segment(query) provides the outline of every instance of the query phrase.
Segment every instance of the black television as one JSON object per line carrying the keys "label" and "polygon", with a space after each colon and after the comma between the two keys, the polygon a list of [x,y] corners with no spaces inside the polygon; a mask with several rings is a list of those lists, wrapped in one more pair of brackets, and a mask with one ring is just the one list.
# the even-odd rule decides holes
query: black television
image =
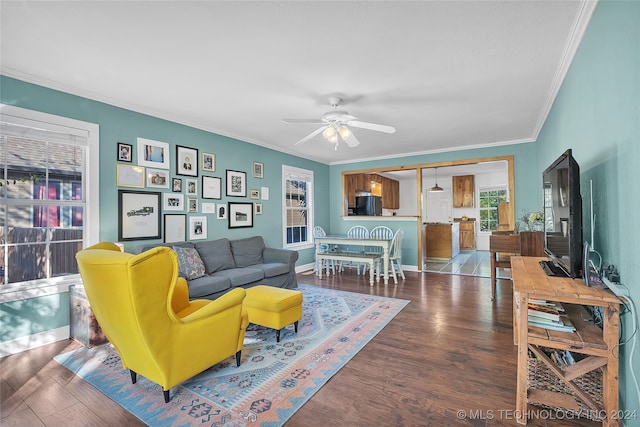
{"label": "black television", "polygon": [[541,265],[549,275],[563,275],[575,278],[582,277],[583,246],[582,233],[582,200],[580,190],[580,170],[578,164],[572,155],[572,150],[568,149],[549,166],[543,173],[544,250],[546,255],[550,258],[550,262]]}

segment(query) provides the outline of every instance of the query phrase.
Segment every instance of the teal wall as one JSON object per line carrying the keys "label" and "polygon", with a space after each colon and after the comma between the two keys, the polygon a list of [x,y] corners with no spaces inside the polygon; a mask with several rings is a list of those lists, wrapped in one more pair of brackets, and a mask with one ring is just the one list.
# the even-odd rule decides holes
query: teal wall
{"label": "teal wall", "polygon": [[69,325],[69,316],[68,293],[64,292],[59,294],[49,295],[5,303],[0,305],[0,343],[14,339],[27,336],[62,327]]}
{"label": "teal wall", "polygon": [[[581,168],[581,190],[583,201],[583,225],[585,241],[591,241],[590,212],[590,181],[593,185],[593,211],[596,215],[595,234],[595,248],[602,256],[605,263],[618,266],[622,282],[629,290],[632,300],[640,303],[640,270],[637,265],[640,258],[640,223],[634,214],[640,211],[640,192],[637,187],[640,182],[640,2],[600,1],[596,9],[575,57],[538,139],[539,171],[549,164],[567,148],[573,148],[573,154]],[[640,375],[640,355],[637,350],[632,356],[630,344],[620,346],[620,384],[621,408],[640,410],[637,391],[632,381],[629,359],[633,357],[632,363],[636,368],[636,375]],[[631,313],[622,315],[623,341],[628,339],[633,335]]]}

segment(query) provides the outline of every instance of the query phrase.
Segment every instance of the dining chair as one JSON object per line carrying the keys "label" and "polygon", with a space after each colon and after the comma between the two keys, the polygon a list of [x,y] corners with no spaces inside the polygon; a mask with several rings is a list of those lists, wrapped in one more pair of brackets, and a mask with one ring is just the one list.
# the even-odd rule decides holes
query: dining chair
{"label": "dining chair", "polygon": [[[335,276],[335,264],[334,260],[323,260],[322,265],[320,265],[316,259],[314,270],[317,274],[321,268],[326,268],[327,272],[327,275],[329,275],[329,268]],[[325,237],[326,233],[324,229],[320,226],[315,226],[313,230],[313,234],[314,238],[317,237]],[[321,244],[319,248],[321,253],[325,253],[330,252],[331,248],[328,244]]]}
{"label": "dining chair", "polygon": [[[369,230],[364,226],[360,225],[356,225],[351,227],[347,232],[347,237],[352,238],[360,238],[364,239],[369,238]],[[352,253],[365,253],[365,245],[346,245],[340,250],[346,251]],[[356,263],[351,263],[356,266],[357,274],[360,274],[360,266],[363,265],[363,270],[366,269],[366,264],[354,262]],[[344,265],[342,261],[340,264],[339,271],[344,271]]]}
{"label": "dining chair", "polygon": [[[397,285],[397,273],[405,280],[405,276],[402,267],[401,256],[402,258],[402,243],[404,236],[404,230],[400,228],[394,233],[389,252],[389,269],[393,276],[394,281]],[[377,276],[380,277],[384,270],[383,260],[381,257],[377,267]]]}

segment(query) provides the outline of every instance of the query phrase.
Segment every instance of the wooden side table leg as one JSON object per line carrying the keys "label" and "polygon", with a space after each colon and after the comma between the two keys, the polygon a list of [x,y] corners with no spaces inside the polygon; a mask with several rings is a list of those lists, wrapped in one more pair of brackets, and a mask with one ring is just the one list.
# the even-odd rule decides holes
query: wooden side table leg
{"label": "wooden side table leg", "polygon": [[497,253],[493,251],[491,251],[491,300],[494,301],[496,296],[496,259]]}
{"label": "wooden side table leg", "polygon": [[528,312],[527,308],[528,302],[528,294],[520,292],[518,297],[519,301],[518,326],[518,353],[517,376],[516,410],[517,422],[520,424],[527,424],[527,387],[528,389],[527,379],[528,361],[527,363],[528,353]]}
{"label": "wooden side table leg", "polygon": [[618,350],[619,330],[619,310],[617,306],[613,304],[608,304],[604,309],[603,337],[609,350],[608,360],[607,364],[603,369],[603,405],[607,419],[603,422],[603,426],[610,427],[618,427],[619,423],[617,418],[610,416],[617,413],[619,405],[618,396],[618,386],[619,354]]}

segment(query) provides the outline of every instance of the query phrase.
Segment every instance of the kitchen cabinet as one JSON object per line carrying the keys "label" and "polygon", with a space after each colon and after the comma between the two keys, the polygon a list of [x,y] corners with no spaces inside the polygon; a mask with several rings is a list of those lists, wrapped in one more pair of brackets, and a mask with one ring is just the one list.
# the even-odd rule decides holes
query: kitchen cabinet
{"label": "kitchen cabinet", "polygon": [[459,222],[451,223],[426,223],[424,226],[424,250],[428,258],[445,258],[449,259],[454,257],[459,254]]}
{"label": "kitchen cabinet", "polygon": [[474,195],[475,191],[474,180],[474,175],[466,175],[462,176],[452,176],[453,198],[453,208],[474,208]]}
{"label": "kitchen cabinet", "polygon": [[348,174],[344,175],[344,194],[347,199],[348,207],[355,207],[356,203],[355,198],[358,193],[363,192],[369,193],[373,195],[382,197],[382,209],[399,209],[400,205],[399,196],[399,181],[376,174],[367,174],[361,173],[359,174]]}
{"label": "kitchen cabinet", "polygon": [[460,247],[461,250],[471,249],[475,249],[476,246],[475,241],[475,219],[471,218],[464,220],[460,218],[454,218],[454,221],[459,223]]}

